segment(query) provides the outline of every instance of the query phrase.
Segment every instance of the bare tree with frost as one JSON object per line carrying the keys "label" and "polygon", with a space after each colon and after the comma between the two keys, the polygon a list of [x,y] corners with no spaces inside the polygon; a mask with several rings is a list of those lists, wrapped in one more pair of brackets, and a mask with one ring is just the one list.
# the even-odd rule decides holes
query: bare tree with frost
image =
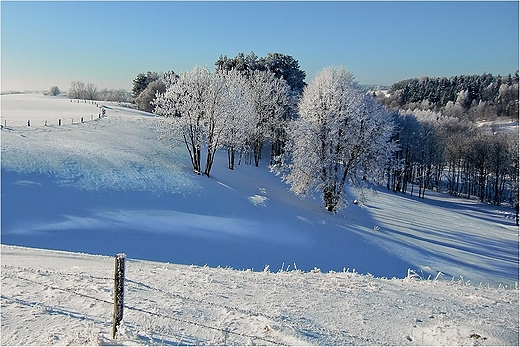
{"label": "bare tree with frost", "polygon": [[[253,132],[252,128],[255,121],[255,115],[250,87],[245,78],[238,71],[219,71],[212,74],[206,69],[196,67],[191,71],[183,74],[167,83],[168,87],[165,93],[158,93],[155,102],[155,112],[165,117],[159,130],[162,134],[162,139],[174,143],[180,139],[188,149],[194,172],[206,174],[209,178],[216,151],[224,146],[228,147],[229,159],[229,167],[233,168],[236,149],[245,147],[247,141]],[[204,171],[202,172],[201,159],[201,150],[204,146],[207,150]]]}
{"label": "bare tree with frost", "polygon": [[[240,132],[247,132],[248,126],[247,121],[251,118],[252,108],[249,99],[249,94],[246,88],[244,77],[236,71],[221,71],[211,74],[208,87],[206,92],[205,107],[204,136],[207,149],[206,164],[204,174],[209,177],[211,168],[213,164],[216,151],[225,146],[232,149],[232,156],[234,162],[234,154],[233,149],[242,144],[244,140]],[[233,168],[229,163],[228,159],[228,167]]]}
{"label": "bare tree with frost", "polygon": [[290,129],[291,142],[288,168],[288,172],[283,179],[291,185],[291,190],[298,195],[305,196],[315,191],[321,192],[325,208],[329,211],[335,211],[346,204],[345,185],[351,183],[359,187],[366,182],[377,181],[384,178],[385,167],[398,146],[390,140],[394,127],[391,115],[370,96],[368,96],[359,88],[352,75],[344,67],[329,67],[318,73],[315,78],[305,89],[299,104],[300,118],[293,122]]}
{"label": "bare tree with frost", "polygon": [[267,137],[273,142],[281,140],[281,135],[285,133],[286,122],[288,121],[286,116],[288,104],[290,106],[290,89],[286,81],[276,77],[274,73],[267,71],[254,70],[249,79],[255,118],[255,122],[254,131],[251,135],[250,141],[254,154],[255,165],[258,166],[264,141]]}
{"label": "bare tree with frost", "polygon": [[210,76],[210,72],[206,69],[197,67],[192,70],[182,74],[169,86],[164,94],[159,94],[154,102],[155,108],[155,112],[165,117],[160,126],[161,139],[172,142],[174,147],[179,139],[184,143],[189,153],[193,169],[196,173],[201,174],[201,148],[203,144],[204,126],[205,116],[206,110],[205,103]]}
{"label": "bare tree with frost", "polygon": [[216,73],[226,80],[224,91],[225,95],[224,98],[225,103],[221,110],[221,118],[225,121],[225,125],[223,129],[223,135],[222,144],[227,148],[228,158],[228,168],[232,170],[234,169],[236,155],[237,151],[241,154],[247,150],[248,146],[248,140],[254,129],[255,121],[255,115],[253,105],[253,100],[251,90],[246,78],[240,71],[234,70],[229,71],[221,71]]}

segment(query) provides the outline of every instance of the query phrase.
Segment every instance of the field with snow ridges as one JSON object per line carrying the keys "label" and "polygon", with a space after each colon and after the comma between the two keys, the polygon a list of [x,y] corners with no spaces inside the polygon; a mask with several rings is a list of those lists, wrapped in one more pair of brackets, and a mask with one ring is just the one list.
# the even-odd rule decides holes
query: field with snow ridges
{"label": "field with snow ridges", "polygon": [[[322,208],[320,198],[297,199],[283,182],[267,170],[266,160],[258,167],[239,164],[234,171],[227,170],[225,152],[218,155],[211,178],[192,174],[184,146],[172,149],[157,140],[158,118],[119,105],[105,103],[106,117],[97,118],[102,103],[72,103],[68,99],[29,95],[2,95],[2,344],[110,344],[111,286],[113,258],[7,247],[11,245],[112,256],[123,251],[129,256],[124,330],[116,343],[135,344],[518,344],[518,289],[518,256],[518,233],[512,209],[487,205],[428,191],[424,200],[375,188],[364,205],[351,205],[334,216]],[[404,278],[410,273],[414,279],[381,279],[377,277]],[[218,269],[218,265],[242,270]]]}

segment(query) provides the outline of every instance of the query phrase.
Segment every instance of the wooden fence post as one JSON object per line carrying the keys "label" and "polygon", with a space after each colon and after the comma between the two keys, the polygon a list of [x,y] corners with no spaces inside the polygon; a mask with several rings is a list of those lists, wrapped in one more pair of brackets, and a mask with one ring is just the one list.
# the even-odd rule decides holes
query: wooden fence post
{"label": "wooden fence post", "polygon": [[124,296],[124,289],[125,267],[125,260],[126,256],[123,252],[116,255],[115,260],[114,288],[114,302],[113,317],[112,334],[112,338],[115,339],[118,327],[123,318]]}

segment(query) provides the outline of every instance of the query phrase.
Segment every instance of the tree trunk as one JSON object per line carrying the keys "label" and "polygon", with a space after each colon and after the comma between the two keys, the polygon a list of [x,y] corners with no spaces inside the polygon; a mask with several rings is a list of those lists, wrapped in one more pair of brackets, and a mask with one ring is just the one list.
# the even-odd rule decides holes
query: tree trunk
{"label": "tree trunk", "polygon": [[254,156],[255,166],[257,167],[259,166],[259,162],[261,158],[262,145],[262,141],[255,140],[254,145]]}
{"label": "tree trunk", "polygon": [[206,164],[204,173],[208,178],[210,177],[210,173],[214,159],[215,151],[214,149],[209,149],[209,147],[207,153],[207,157]]}
{"label": "tree trunk", "polygon": [[232,145],[230,148],[229,146],[227,150],[228,156],[228,167],[230,170],[234,170],[235,157],[235,153],[236,151],[234,147]]}

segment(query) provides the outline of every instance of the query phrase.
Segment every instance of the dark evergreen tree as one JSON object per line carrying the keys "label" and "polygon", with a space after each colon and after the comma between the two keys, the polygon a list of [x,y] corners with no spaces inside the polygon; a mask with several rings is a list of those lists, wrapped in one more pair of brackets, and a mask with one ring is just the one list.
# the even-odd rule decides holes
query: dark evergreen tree
{"label": "dark evergreen tree", "polygon": [[250,76],[253,71],[260,69],[258,58],[252,51],[246,56],[242,52],[237,54],[237,56],[231,59],[226,56],[221,55],[215,63],[216,69],[218,71],[228,71],[235,70],[240,72],[245,75]]}
{"label": "dark evergreen tree", "polygon": [[292,56],[279,53],[268,53],[266,57],[258,58],[252,51],[246,56],[242,53],[238,53],[236,57],[230,59],[226,56],[221,55],[215,63],[216,71],[227,70],[238,70],[249,76],[254,70],[267,70],[273,73],[278,78],[283,78],[288,84],[295,95],[300,95],[306,85],[305,81],[306,73],[300,69],[299,63]]}
{"label": "dark evergreen tree", "polygon": [[292,91],[298,95],[302,93],[306,84],[304,81],[306,76],[305,72],[301,70],[298,61],[291,56],[278,53],[268,53],[266,57],[260,59],[259,63],[261,67],[274,73],[276,77],[286,80]]}
{"label": "dark evergreen tree", "polygon": [[132,94],[133,97],[136,98],[146,89],[149,84],[155,81],[160,79],[160,75],[156,72],[152,72],[148,71],[146,74],[140,73],[136,76],[133,81]]}
{"label": "dark evergreen tree", "polygon": [[155,100],[157,93],[165,93],[166,89],[165,83],[161,80],[157,80],[150,83],[144,91],[140,93],[136,100],[137,105],[139,109],[148,112],[153,112],[154,109],[153,100]]}
{"label": "dark evergreen tree", "polygon": [[392,85],[389,91],[389,96],[380,94],[378,100],[387,107],[397,110],[413,110],[417,108],[423,110],[430,110],[442,113],[456,103],[462,107],[463,111],[461,116],[472,121],[477,120],[493,119],[500,116],[508,117],[514,120],[518,120],[518,71],[503,78],[499,75],[495,76],[487,72],[481,75],[469,75],[453,76],[449,78],[443,77],[422,77],[403,80]]}

